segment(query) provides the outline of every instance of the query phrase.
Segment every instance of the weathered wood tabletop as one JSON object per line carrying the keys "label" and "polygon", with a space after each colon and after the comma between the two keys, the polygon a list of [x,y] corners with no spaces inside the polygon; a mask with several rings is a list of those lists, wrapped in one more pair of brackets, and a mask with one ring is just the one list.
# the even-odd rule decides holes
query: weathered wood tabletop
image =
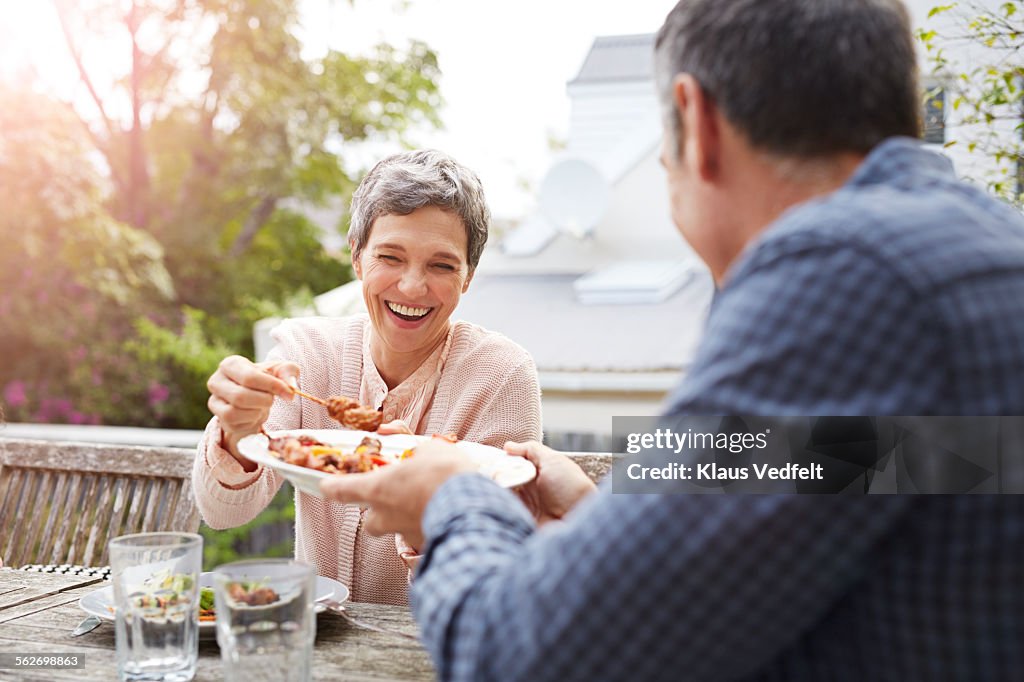
{"label": "weathered wood tabletop", "polygon": [[[73,654],[85,657],[85,669],[18,670],[0,667],[0,682],[65,680],[106,681],[117,679],[114,626],[106,622],[83,636],[72,638],[69,633],[87,616],[78,606],[79,597],[105,585],[101,580],[77,576],[33,573],[0,568],[0,653],[38,655]],[[326,612],[318,616],[312,668],[314,680],[431,680],[434,676],[432,665],[424,649],[415,642],[406,638],[353,627],[339,616]],[[353,617],[381,626],[415,634],[417,627],[408,608],[368,604],[349,604],[345,607]],[[196,682],[223,680],[219,650],[215,641],[200,640]]]}

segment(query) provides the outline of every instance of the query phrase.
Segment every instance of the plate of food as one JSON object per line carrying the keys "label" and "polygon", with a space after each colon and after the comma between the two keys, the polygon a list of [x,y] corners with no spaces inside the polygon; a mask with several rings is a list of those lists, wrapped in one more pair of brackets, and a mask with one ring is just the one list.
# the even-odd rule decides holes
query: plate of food
{"label": "plate of food", "polygon": [[[199,578],[199,629],[201,638],[215,638],[216,618],[213,588],[213,572],[202,572]],[[112,584],[83,595],[78,604],[82,610],[103,620],[111,621],[115,620],[115,602]],[[319,613],[327,608],[318,602],[329,600],[336,602],[345,602],[349,596],[349,590],[345,585],[333,579],[317,576],[314,598],[314,609]],[[153,594],[140,594],[138,599],[152,601],[153,608],[159,608],[163,593],[169,590],[173,592],[174,584],[172,581],[165,589],[155,589]],[[254,601],[269,603],[273,600],[269,590],[261,591],[257,589],[246,595]]]}
{"label": "plate of food", "polygon": [[526,458],[511,456],[500,449],[482,444],[458,440],[451,436],[380,435],[373,432],[338,429],[323,430],[293,430],[254,434],[239,440],[238,450],[246,458],[274,469],[300,490],[322,498],[319,488],[320,480],[332,475],[367,472],[384,466],[400,466],[403,460],[413,457],[417,446],[434,438],[443,438],[468,454],[478,466],[480,472],[503,487],[514,488],[531,481],[536,475],[536,467]]}

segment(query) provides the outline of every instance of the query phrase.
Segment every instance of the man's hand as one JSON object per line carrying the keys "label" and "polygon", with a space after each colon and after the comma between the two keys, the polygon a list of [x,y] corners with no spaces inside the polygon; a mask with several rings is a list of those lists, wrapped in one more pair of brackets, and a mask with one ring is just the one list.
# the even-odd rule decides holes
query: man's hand
{"label": "man's hand", "polygon": [[524,443],[507,442],[504,449],[510,454],[525,457],[536,466],[538,474],[535,479],[516,490],[520,498],[534,516],[539,525],[562,517],[583,498],[595,490],[596,486],[577,464],[564,455],[536,441]]}
{"label": "man's hand", "polygon": [[476,471],[477,467],[468,456],[451,444],[438,440],[431,440],[417,447],[412,457],[398,464],[388,465],[364,474],[338,474],[321,481],[320,488],[326,498],[337,502],[359,504],[370,508],[364,527],[371,536],[394,532],[401,534],[411,547],[423,547],[422,517],[427,504],[438,488],[451,477],[460,473]]}

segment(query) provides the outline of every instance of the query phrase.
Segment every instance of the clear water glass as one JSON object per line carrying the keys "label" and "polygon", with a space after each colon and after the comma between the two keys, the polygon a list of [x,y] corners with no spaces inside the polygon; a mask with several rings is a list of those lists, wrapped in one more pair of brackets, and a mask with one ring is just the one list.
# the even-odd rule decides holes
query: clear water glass
{"label": "clear water glass", "polygon": [[214,570],[214,581],[217,634],[226,681],[231,682],[256,682],[264,680],[278,682],[305,682],[310,680],[312,652],[316,631],[314,608],[315,570],[307,564],[282,559],[243,561],[220,566]]}
{"label": "clear water glass", "polygon": [[139,681],[185,682],[193,679],[196,671],[198,644],[199,577],[202,566],[202,538],[195,533],[143,533],[114,538],[108,543],[115,600],[116,630],[116,652],[120,681]]}

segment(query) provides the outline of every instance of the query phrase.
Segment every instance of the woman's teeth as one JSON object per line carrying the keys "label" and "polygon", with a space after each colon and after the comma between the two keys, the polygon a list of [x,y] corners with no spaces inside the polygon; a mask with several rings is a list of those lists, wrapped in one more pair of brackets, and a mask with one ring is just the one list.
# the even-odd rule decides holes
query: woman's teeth
{"label": "woman's teeth", "polygon": [[430,312],[431,308],[420,308],[401,305],[390,302],[385,303],[391,311],[408,318],[421,318]]}

